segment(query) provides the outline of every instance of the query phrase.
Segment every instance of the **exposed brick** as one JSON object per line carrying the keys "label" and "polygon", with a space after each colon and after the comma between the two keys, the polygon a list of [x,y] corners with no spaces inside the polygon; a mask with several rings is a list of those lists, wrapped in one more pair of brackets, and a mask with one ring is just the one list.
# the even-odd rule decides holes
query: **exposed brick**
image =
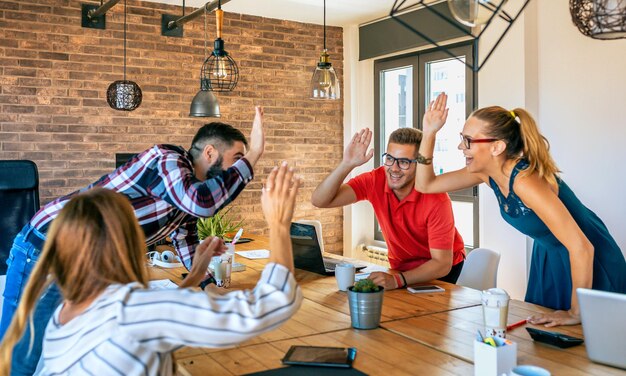
{"label": "exposed brick", "polygon": [[[182,14],[179,6],[133,0],[128,0],[129,29],[127,51],[127,78],[139,83],[144,95],[142,106],[130,113],[115,111],[106,103],[106,90],[110,83],[123,77],[123,7],[115,7],[107,12],[107,30],[84,29],[80,27],[80,2],[68,0],[0,0],[0,158],[9,159],[25,158],[36,162],[40,171],[40,194],[42,204],[80,188],[114,169],[114,152],[139,152],[157,143],[171,143],[188,147],[197,128],[215,119],[188,118],[190,102],[199,88],[199,76],[204,54],[203,22],[186,23],[183,39],[160,36],[161,13]],[[265,106],[267,135],[266,152],[255,168],[255,178],[232,204],[234,216],[245,219],[250,232],[268,235],[259,200],[262,181],[279,160],[288,160],[304,177],[304,183],[297,201],[296,218],[320,219],[324,227],[326,251],[342,253],[342,209],[318,210],[309,203],[313,188],[339,163],[343,150],[343,103],[310,102],[307,90],[312,71],[321,51],[323,26],[226,12],[224,38],[227,49],[240,66],[240,80],[234,92],[218,93],[223,121],[231,124],[249,135],[256,105]],[[343,29],[329,26],[327,43],[334,67],[342,79]],[[215,16],[209,15],[210,33],[214,32]],[[212,35],[207,42],[212,50]]]}

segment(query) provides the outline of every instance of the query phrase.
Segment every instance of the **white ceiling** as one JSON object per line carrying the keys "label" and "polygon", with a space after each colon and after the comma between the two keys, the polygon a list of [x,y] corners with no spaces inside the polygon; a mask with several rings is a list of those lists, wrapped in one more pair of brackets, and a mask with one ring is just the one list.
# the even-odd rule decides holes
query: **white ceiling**
{"label": "white ceiling", "polygon": [[[260,16],[270,18],[289,20],[307,23],[323,24],[323,0],[232,0],[223,6],[224,11]],[[333,26],[344,26],[352,24],[359,24],[387,16],[393,4],[394,0],[326,0],[326,14],[327,24]],[[185,5],[188,7],[201,8],[208,0],[186,0]],[[145,0],[152,2],[177,5],[182,5],[182,0]]]}

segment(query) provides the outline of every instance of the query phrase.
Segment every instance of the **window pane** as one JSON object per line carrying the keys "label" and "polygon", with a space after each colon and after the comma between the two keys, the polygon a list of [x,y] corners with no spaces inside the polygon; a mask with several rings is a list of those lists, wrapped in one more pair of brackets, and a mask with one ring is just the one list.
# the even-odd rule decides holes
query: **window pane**
{"label": "window pane", "polygon": [[388,139],[391,133],[398,128],[413,127],[413,109],[412,105],[413,101],[413,71],[412,67],[403,67],[394,69],[382,71],[381,74],[381,129],[380,150],[386,150]]}
{"label": "window pane", "polygon": [[[439,174],[459,169],[465,167],[465,160],[461,151],[457,149],[459,142],[459,133],[462,129],[466,116],[465,92],[466,88],[466,66],[455,59],[446,59],[426,63],[426,100],[427,104],[444,90],[448,95],[448,103],[449,111],[447,121],[443,128],[438,132],[435,147],[433,162],[435,173]],[[465,56],[459,57],[464,61]]]}
{"label": "window pane", "polygon": [[452,207],[455,221],[455,225],[462,237],[465,245],[470,247],[474,247],[474,219],[473,214],[474,206],[474,202],[452,201]]}

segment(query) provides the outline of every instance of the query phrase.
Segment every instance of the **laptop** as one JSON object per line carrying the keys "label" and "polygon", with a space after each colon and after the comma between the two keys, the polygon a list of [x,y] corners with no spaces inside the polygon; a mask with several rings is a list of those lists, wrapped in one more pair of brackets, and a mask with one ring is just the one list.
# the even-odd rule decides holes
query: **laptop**
{"label": "laptop", "polygon": [[[321,223],[318,221],[304,221],[291,222],[290,235],[293,249],[294,265],[296,268],[312,272],[323,275],[334,275],[336,265],[344,261],[337,259],[323,257],[323,243],[321,231]],[[363,269],[366,266],[358,265],[354,265],[357,270]]]}
{"label": "laptop", "polygon": [[592,361],[619,368],[626,369],[626,322],[619,312],[626,313],[626,294],[578,288],[577,291],[583,329],[588,357]]}

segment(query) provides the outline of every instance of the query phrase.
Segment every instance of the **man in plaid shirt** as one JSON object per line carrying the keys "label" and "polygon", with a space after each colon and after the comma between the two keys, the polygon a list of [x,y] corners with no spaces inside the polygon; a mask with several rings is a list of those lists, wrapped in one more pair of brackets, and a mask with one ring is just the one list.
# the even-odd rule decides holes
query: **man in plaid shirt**
{"label": "man in plaid shirt", "polygon": [[[249,147],[246,138],[240,131],[229,125],[221,123],[211,123],[201,127],[193,139],[189,152],[180,147],[171,145],[157,145],[137,155],[125,164],[91,185],[50,202],[39,211],[16,237],[7,262],[8,267],[0,332],[0,339],[4,334],[16,310],[24,287],[42,249],[46,234],[52,221],[72,196],[94,187],[101,187],[119,192],[128,197],[146,237],[147,246],[170,236],[177,252],[186,268],[190,269],[198,241],[196,223],[198,218],[211,217],[235,198],[253,178],[253,168],[264,151],[263,109],[257,106],[251,133],[251,143]],[[27,330],[24,336],[15,347],[11,374],[33,374],[40,356],[43,333],[53,311],[62,299],[56,286],[51,286],[38,303],[34,316],[34,342],[32,351],[28,353],[31,329]]]}

